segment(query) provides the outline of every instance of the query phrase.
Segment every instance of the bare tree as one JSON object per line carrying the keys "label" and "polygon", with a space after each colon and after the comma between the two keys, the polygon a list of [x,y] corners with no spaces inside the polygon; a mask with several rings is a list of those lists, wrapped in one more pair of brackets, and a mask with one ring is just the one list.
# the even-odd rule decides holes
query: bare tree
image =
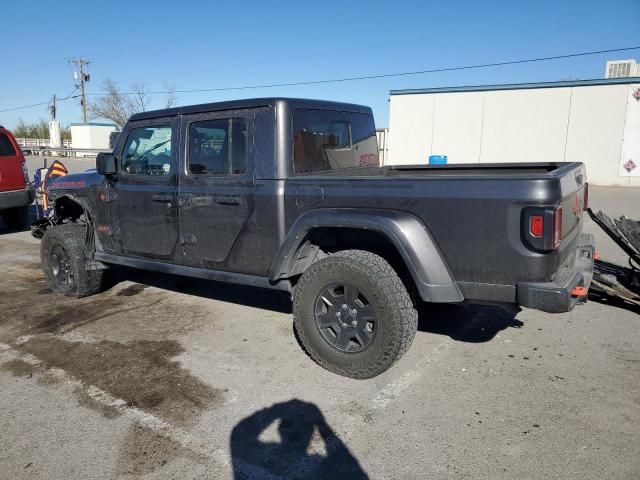
{"label": "bare tree", "polygon": [[170,108],[175,104],[177,99],[175,91],[176,91],[176,84],[172,82],[164,81],[163,85],[166,91],[165,104],[165,108]]}
{"label": "bare tree", "polygon": [[141,112],[146,110],[150,102],[150,96],[146,87],[145,83],[135,83],[130,86],[132,92],[129,98],[133,107],[136,111],[136,113]]}
{"label": "bare tree", "polygon": [[131,115],[142,111],[132,99],[127,95],[121,91],[117,83],[111,79],[107,78],[102,84],[102,88],[105,92],[104,96],[99,97],[96,101],[89,104],[88,108],[91,118],[103,118],[111,120],[120,127],[124,126]]}
{"label": "bare tree", "polygon": [[[108,78],[101,84],[105,94],[97,99],[96,101],[89,104],[88,108],[91,118],[103,118],[111,120],[120,127],[124,127],[130,116],[147,110],[151,100],[151,96],[145,84],[141,83],[136,83],[130,86],[130,92],[125,92],[121,91],[119,85],[113,80]],[[165,82],[165,86],[167,93],[165,104],[168,109],[175,101],[175,85]]]}

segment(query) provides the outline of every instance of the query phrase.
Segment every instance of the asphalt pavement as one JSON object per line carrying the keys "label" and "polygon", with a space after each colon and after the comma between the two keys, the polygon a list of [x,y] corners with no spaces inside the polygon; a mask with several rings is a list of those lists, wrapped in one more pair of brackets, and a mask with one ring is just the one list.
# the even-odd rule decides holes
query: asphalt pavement
{"label": "asphalt pavement", "polygon": [[[0,479],[150,479],[347,478],[400,479],[640,479],[640,316],[635,309],[591,301],[569,313],[552,315],[526,309],[517,313],[486,306],[425,306],[421,309],[419,331],[409,352],[389,371],[371,380],[359,381],[336,376],[320,368],[303,353],[293,335],[290,301],[281,293],[172,276],[123,270],[111,273],[105,292],[83,299],[72,299],[47,292],[39,265],[39,242],[26,232],[0,231]],[[640,218],[640,189],[591,187],[591,205],[606,212]],[[595,233],[602,259],[626,263],[625,255],[588,220],[585,229]],[[92,162],[76,159],[73,169],[92,168]]]}

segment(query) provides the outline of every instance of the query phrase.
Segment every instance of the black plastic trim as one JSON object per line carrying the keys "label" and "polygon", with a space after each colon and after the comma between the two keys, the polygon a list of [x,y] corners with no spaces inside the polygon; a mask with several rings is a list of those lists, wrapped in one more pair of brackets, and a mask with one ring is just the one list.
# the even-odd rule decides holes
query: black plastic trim
{"label": "black plastic trim", "polygon": [[269,278],[276,280],[284,277],[290,272],[295,261],[295,254],[309,232],[317,227],[352,228],[375,231],[385,235],[397,248],[412,276],[423,301],[448,303],[464,301],[464,298],[453,277],[439,249],[422,222],[416,217],[405,212],[386,210],[368,209],[328,208],[307,211],[299,217],[290,229],[269,271]]}
{"label": "black plastic trim", "polygon": [[115,255],[99,252],[95,252],[95,260],[110,264],[114,264],[141,269],[205,279],[213,280],[228,283],[232,283],[277,290],[291,292],[292,288],[291,283],[287,280],[283,280],[276,282],[272,282],[266,277],[205,269],[178,265],[155,261]]}
{"label": "black plastic trim", "polygon": [[577,240],[576,252],[572,266],[559,269],[552,281],[539,283],[531,282],[517,283],[517,301],[518,305],[551,313],[560,313],[572,310],[578,302],[586,302],[587,295],[579,297],[572,296],[571,292],[575,287],[582,286],[589,288],[593,274],[594,254],[595,250],[593,236],[584,234]]}

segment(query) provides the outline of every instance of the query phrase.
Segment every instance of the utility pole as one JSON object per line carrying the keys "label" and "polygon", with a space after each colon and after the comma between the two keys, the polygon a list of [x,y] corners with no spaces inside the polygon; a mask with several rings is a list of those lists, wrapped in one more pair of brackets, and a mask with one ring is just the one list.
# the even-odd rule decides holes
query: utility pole
{"label": "utility pole", "polygon": [[81,89],[81,103],[83,114],[83,123],[87,123],[86,103],[85,88],[85,82],[88,82],[90,79],[90,75],[84,71],[84,67],[89,65],[91,62],[87,60],[79,57],[69,60],[69,64],[73,64],[76,66],[76,70],[74,73],[74,79],[80,82],[76,87]]}
{"label": "utility pole", "polygon": [[60,123],[56,119],[57,112],[56,111],[56,102],[57,98],[54,93],[51,104],[49,107],[49,112],[51,116],[51,120],[49,123],[49,143],[52,148],[61,148],[62,146],[61,134],[60,127]]}
{"label": "utility pole", "polygon": [[49,106],[49,110],[52,120],[55,120],[56,118],[56,95],[54,94],[52,99],[52,103],[50,107]]}

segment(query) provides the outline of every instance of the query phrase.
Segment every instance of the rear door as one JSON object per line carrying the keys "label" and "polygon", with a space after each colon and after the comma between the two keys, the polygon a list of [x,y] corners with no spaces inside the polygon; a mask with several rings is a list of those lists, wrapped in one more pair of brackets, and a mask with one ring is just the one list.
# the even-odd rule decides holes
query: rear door
{"label": "rear door", "polygon": [[25,181],[22,163],[24,158],[18,146],[7,132],[0,129],[0,191],[5,191],[23,189],[25,186]]}
{"label": "rear door", "polygon": [[254,193],[253,170],[249,161],[253,120],[252,110],[234,110],[182,116],[182,129],[184,141],[184,160],[180,170],[179,202],[180,210],[180,241],[182,245],[183,263],[194,266],[224,270],[234,269],[232,265],[225,263],[235,243],[253,212]]}
{"label": "rear door", "polygon": [[136,122],[130,122],[123,133],[124,139],[116,156],[118,160],[118,174],[109,180],[111,189],[109,209],[116,252],[125,256],[134,256],[173,262],[178,238],[178,214],[176,205],[178,174],[178,146],[179,133],[177,116]]}

